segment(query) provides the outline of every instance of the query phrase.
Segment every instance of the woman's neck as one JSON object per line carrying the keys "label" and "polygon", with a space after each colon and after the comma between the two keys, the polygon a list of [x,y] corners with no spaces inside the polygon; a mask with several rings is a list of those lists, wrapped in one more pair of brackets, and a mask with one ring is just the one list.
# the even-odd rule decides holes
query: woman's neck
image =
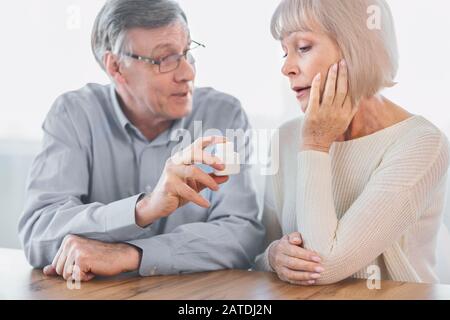
{"label": "woman's neck", "polygon": [[402,108],[380,95],[376,96],[362,99],[359,104],[359,110],[350,124],[348,130],[336,141],[348,141],[366,136],[394,125],[411,117],[412,115]]}

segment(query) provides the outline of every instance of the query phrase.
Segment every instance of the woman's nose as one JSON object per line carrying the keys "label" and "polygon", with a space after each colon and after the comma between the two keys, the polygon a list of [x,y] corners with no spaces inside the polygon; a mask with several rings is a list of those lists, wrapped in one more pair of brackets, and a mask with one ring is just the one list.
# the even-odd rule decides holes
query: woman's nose
{"label": "woman's nose", "polygon": [[298,75],[300,72],[300,71],[297,60],[288,56],[287,55],[285,62],[282,67],[282,71],[283,75],[288,76],[286,77]]}

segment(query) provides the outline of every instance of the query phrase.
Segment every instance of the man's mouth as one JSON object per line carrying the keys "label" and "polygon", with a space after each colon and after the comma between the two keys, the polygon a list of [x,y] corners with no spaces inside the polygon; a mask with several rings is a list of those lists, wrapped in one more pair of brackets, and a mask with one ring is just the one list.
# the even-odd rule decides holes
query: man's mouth
{"label": "man's mouth", "polygon": [[180,98],[186,97],[191,93],[188,91],[185,92],[180,92],[173,94],[172,95],[176,97],[182,97]]}

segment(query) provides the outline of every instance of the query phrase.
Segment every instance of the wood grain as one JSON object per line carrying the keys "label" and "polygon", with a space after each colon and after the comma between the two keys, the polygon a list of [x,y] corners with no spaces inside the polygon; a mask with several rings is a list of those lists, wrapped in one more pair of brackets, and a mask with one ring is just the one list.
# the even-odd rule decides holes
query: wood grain
{"label": "wood grain", "polygon": [[250,300],[261,299],[265,300],[292,299],[375,299],[379,300],[398,299],[402,300],[429,299],[450,299],[450,285],[437,285],[406,283],[387,281],[382,281],[380,290],[368,290],[365,280],[350,279],[334,285],[305,287],[290,285],[281,281],[272,273],[231,270],[191,274],[167,276],[141,277],[135,273],[123,274],[119,276],[110,278],[96,278],[90,282],[81,284],[81,288],[72,290],[68,289],[67,282],[60,278],[47,277],[39,270],[32,269],[27,262],[22,250],[0,249],[0,299],[75,299],[79,300],[90,299],[153,299],[170,300],[215,299]]}

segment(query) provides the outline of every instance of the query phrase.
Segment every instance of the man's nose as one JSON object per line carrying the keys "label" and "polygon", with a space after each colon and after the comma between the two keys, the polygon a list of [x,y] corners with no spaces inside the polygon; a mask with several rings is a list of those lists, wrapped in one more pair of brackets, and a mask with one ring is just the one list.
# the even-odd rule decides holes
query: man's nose
{"label": "man's nose", "polygon": [[193,63],[189,62],[187,58],[181,58],[179,66],[176,71],[175,76],[176,81],[179,82],[193,81],[195,78],[196,71],[195,67],[195,63]]}

